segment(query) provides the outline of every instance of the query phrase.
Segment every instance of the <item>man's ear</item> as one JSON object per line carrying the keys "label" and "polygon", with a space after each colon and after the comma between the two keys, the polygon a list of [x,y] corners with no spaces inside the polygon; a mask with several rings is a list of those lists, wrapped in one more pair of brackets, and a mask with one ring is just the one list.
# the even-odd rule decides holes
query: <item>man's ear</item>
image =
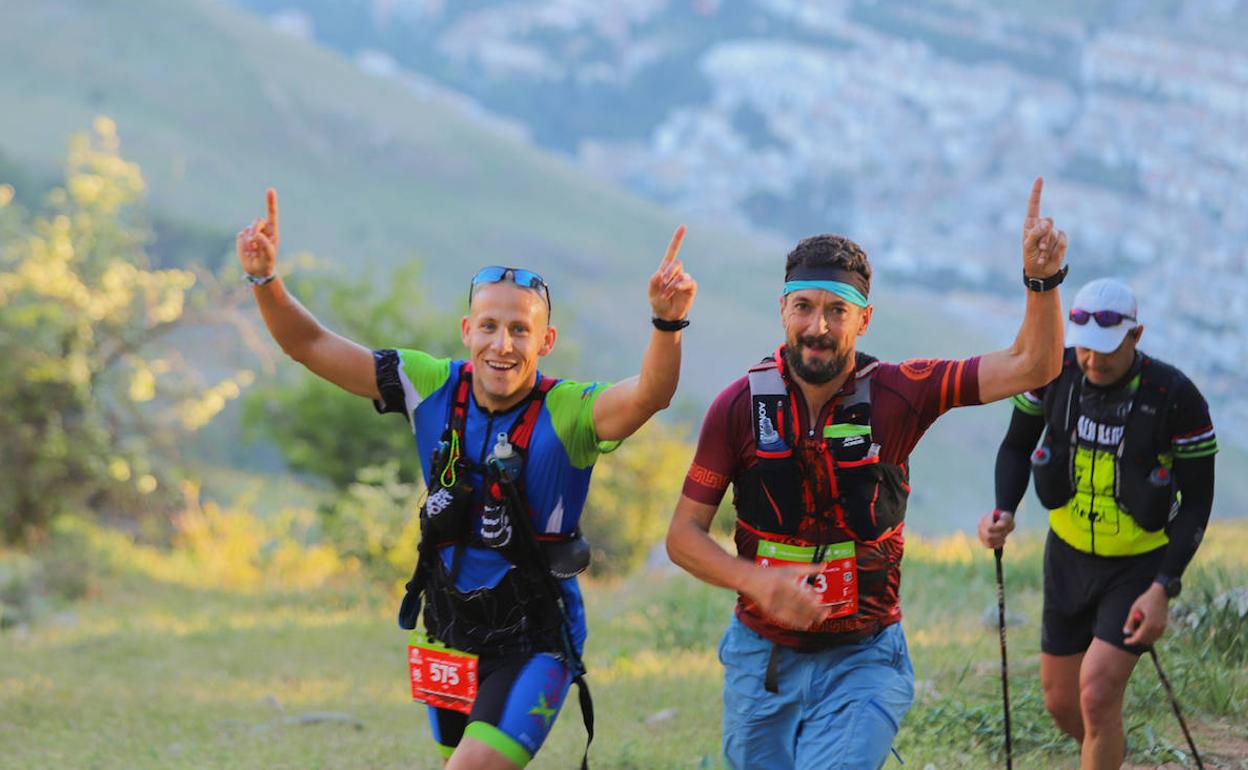
{"label": "man's ear", "polygon": [[539,357],[543,357],[549,355],[553,350],[555,346],[558,334],[555,326],[551,325],[546,328],[543,338],[543,342],[538,352]]}
{"label": "man's ear", "polygon": [[863,336],[867,331],[871,321],[873,313],[873,305],[867,305],[862,311],[859,329],[856,336]]}
{"label": "man's ear", "polygon": [[471,322],[469,316],[464,316],[461,320],[461,339],[465,347],[469,347],[469,335],[471,326]]}

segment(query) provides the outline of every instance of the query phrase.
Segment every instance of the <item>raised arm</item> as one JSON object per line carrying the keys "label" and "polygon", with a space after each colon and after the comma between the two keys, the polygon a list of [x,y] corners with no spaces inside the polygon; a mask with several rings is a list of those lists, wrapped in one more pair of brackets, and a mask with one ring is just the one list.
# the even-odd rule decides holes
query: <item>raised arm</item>
{"label": "raised arm", "polygon": [[[596,432],[601,440],[619,440],[630,436],[652,416],[669,405],[679,380],[681,357],[681,331],[666,331],[655,328],[643,356],[640,373],[609,388],[595,402],[593,415]],[[682,224],[674,233],[662,262],[649,281],[649,298],[654,318],[673,322],[685,320],[697,291],[696,282],[684,269],[678,254],[685,234],[685,228]]]}
{"label": "raised arm", "polygon": [[252,278],[253,292],[263,319],[271,335],[285,353],[322,378],[354,394],[373,399],[380,398],[371,350],[324,328],[288,291],[275,273],[279,239],[277,192],[271,188],[267,191],[267,218],[257,220],[236,235],[236,248],[243,270]]}
{"label": "raised arm", "polygon": [[[1042,386],[1057,376],[1061,371],[1063,348],[1063,324],[1059,291],[1054,288],[1043,292],[1027,291],[1025,316],[1016,338],[1009,347],[983,356],[978,369],[980,398],[986,403]],[[1043,178],[1037,178],[1033,184],[1023,230],[1023,274],[1029,278],[1050,278],[1061,269],[1067,245],[1067,235],[1055,227],[1052,218],[1039,216]]]}

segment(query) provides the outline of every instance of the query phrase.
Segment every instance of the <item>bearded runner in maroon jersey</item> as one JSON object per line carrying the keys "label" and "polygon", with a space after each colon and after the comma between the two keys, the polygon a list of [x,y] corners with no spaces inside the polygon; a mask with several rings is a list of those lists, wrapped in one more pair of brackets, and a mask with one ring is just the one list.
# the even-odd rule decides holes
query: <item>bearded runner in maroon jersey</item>
{"label": "bearded runner in maroon jersey", "polygon": [[[697,450],[666,538],[672,560],[702,580],[738,591],[738,606],[718,650],[725,669],[723,744],[726,759],[733,768],[879,768],[913,697],[913,675],[900,623],[899,589],[905,508],[909,492],[909,455],[929,425],[950,408],[993,401],[1045,384],[1060,371],[1063,351],[1061,305],[1056,287],[1065,275],[1066,236],[1040,213],[1041,179],[1033,185],[1023,230],[1023,278],[1027,289],[1026,312],[1016,340],[1006,349],[959,361],[925,359],[886,364],[856,350],[857,338],[867,331],[874,308],[868,302],[871,272],[864,250],[848,239],[830,234],[806,238],[788,255],[780,309],[786,342],[719,395],[706,415]],[[723,550],[707,533],[729,483],[734,487],[736,557]]]}

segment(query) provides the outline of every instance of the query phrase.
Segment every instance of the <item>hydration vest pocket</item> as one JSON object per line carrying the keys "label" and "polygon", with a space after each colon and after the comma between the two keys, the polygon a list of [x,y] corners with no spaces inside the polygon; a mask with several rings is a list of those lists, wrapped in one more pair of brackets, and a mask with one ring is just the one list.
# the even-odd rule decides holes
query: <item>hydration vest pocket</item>
{"label": "hydration vest pocket", "polygon": [[1118,535],[1122,528],[1121,517],[1123,513],[1112,496],[1103,496],[1094,498],[1090,496],[1076,495],[1069,503],[1067,507],[1070,513],[1080,521],[1082,526],[1086,527],[1098,535],[1111,536]]}
{"label": "hydration vest pocket", "polygon": [[766,532],[784,535],[791,535],[797,532],[805,508],[802,498],[804,483],[797,463],[792,456],[792,450],[788,450],[784,457],[759,457],[755,467],[746,472],[747,483],[738,484],[738,510],[748,512],[745,518],[752,527]]}
{"label": "hydration vest pocket", "polygon": [[844,525],[858,543],[873,544],[892,536],[904,521],[909,489],[905,470],[900,466],[880,461],[877,455],[856,461],[843,462],[838,459],[835,463],[835,475],[840,494],[838,499],[844,516]]}
{"label": "hydration vest pocket", "polygon": [[421,596],[418,591],[413,590],[416,578],[414,576],[407,586],[398,614],[398,623],[401,629],[414,630],[418,621],[422,605]]}
{"label": "hydration vest pocket", "polygon": [[472,488],[462,481],[451,487],[437,486],[428,496],[422,505],[420,513],[422,540],[435,545],[447,542],[460,542],[468,536],[471,523]]}
{"label": "hydration vest pocket", "polygon": [[583,573],[589,566],[591,559],[591,547],[578,530],[570,538],[553,541],[541,541],[540,546],[545,555],[551,575],[559,579],[567,579]]}
{"label": "hydration vest pocket", "polygon": [[1123,476],[1119,483],[1123,507],[1142,529],[1155,532],[1164,528],[1168,522],[1173,508],[1177,503],[1173,473],[1166,466],[1156,463],[1142,464],[1124,457],[1121,468]]}
{"label": "hydration vest pocket", "polygon": [[1045,441],[1031,456],[1035,492],[1044,507],[1049,510],[1057,509],[1067,504],[1075,495],[1075,488],[1072,478],[1070,447],[1066,442],[1054,442],[1046,435]]}
{"label": "hydration vest pocket", "polygon": [[525,646],[535,638],[541,638],[543,630],[557,630],[557,620],[552,623],[542,605],[542,592],[515,568],[508,569],[495,586],[481,587],[465,592],[456,587],[450,571],[440,558],[436,558],[432,567],[434,573],[426,592],[425,627],[431,637],[458,649],[473,652],[504,649],[511,645]]}

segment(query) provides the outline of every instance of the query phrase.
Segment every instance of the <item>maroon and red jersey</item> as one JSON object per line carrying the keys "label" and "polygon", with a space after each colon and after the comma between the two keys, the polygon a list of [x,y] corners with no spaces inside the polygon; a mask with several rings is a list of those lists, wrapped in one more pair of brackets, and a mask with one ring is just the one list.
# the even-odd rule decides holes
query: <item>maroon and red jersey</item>
{"label": "maroon and red jersey", "polygon": [[[794,450],[806,479],[807,494],[817,495],[816,507],[829,515],[801,523],[797,534],[815,542],[840,542],[854,539],[849,531],[829,523],[835,502],[832,472],[821,456],[826,450],[823,437],[811,426],[822,426],[835,416],[831,412],[858,387],[870,387],[871,439],[878,444],[880,461],[908,468],[908,457],[927,428],[943,413],[954,407],[979,404],[978,357],[962,360],[914,359],[899,364],[879,363],[868,378],[847,377],[845,385],[812,420],[800,389],[789,383],[789,394],[797,407],[798,431]],[[858,611],[851,615],[829,619],[810,631],[798,631],[776,625],[745,597],[739,595],[736,613],[743,623],[771,641],[793,647],[814,648],[837,644],[837,637],[858,638],[866,631],[900,621],[899,582],[904,540],[901,532],[874,544],[855,543],[858,578]],[[749,380],[745,375],[728,386],[713,402],[704,419],[697,450],[684,484],[683,494],[697,502],[717,507],[730,483],[737,484],[757,463]],[[738,556],[752,560],[758,539],[739,523],[737,537]]]}

